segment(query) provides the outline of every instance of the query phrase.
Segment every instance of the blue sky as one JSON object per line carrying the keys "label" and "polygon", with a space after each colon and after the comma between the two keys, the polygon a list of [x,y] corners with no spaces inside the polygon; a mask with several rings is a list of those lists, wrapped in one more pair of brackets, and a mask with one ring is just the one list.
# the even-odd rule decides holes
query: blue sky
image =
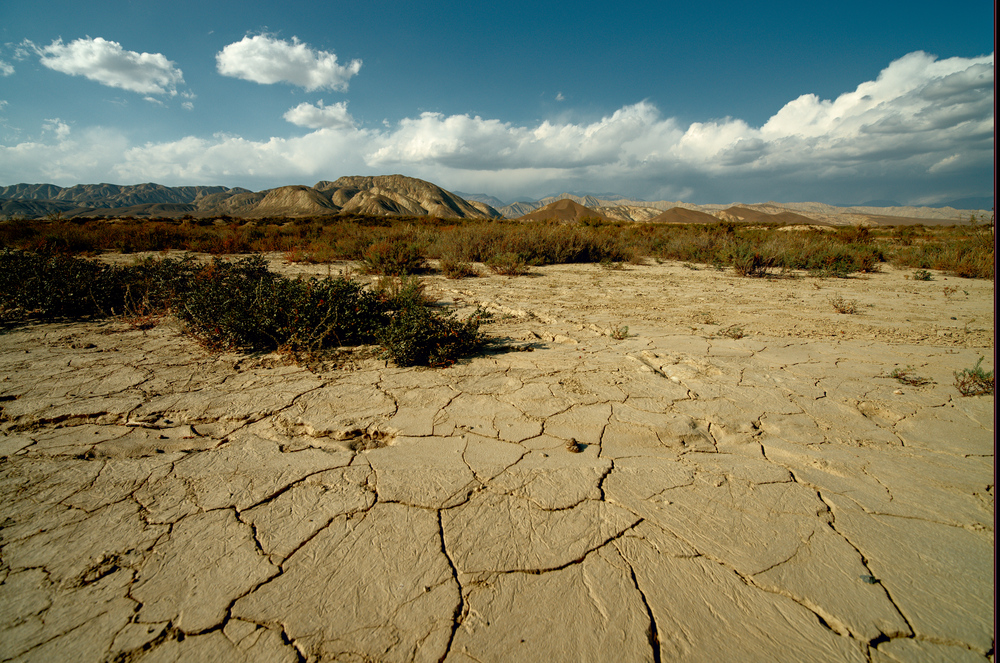
{"label": "blue sky", "polygon": [[618,193],[650,200],[707,202],[812,201],[846,203],[889,198],[905,204],[932,204],[957,198],[993,195],[994,6],[987,2],[693,3],[401,2],[245,2],[114,0],[91,3],[39,0],[7,0],[0,4],[0,182],[213,184],[259,189],[359,174],[401,174],[424,178],[452,190],[488,193],[508,202],[563,192]]}

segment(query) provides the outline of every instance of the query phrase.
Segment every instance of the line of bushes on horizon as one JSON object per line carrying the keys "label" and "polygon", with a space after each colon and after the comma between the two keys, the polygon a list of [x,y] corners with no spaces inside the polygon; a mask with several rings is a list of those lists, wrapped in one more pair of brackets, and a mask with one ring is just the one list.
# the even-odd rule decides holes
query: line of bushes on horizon
{"label": "line of bushes on horizon", "polygon": [[776,270],[799,269],[821,276],[844,276],[857,272],[876,272],[883,261],[902,267],[942,270],[963,277],[994,278],[994,245],[991,224],[980,222],[959,226],[845,227],[841,228],[779,231],[777,226],[747,226],[723,221],[716,224],[679,225],[606,222],[594,224],[439,219],[431,217],[379,217],[353,216],[306,219],[265,219],[244,223],[198,220],[136,220],[0,221],[0,246],[32,251],[92,255],[104,251],[133,252],[175,249],[221,255],[261,252],[283,252],[289,260],[322,263],[338,260],[360,261],[368,272],[386,274],[413,273],[426,268],[427,259],[440,259],[445,273],[468,276],[470,263],[532,266],[569,263],[636,262],[648,258],[731,267],[745,276],[764,276]]}
{"label": "line of bushes on horizon", "polygon": [[2,250],[0,254],[0,322],[8,323],[28,319],[94,319],[117,317],[141,327],[152,326],[158,319],[171,312],[183,322],[187,330],[211,348],[247,351],[281,351],[310,362],[332,348],[379,343],[386,357],[401,366],[425,365],[445,366],[476,351],[484,339],[479,331],[481,315],[462,320],[436,311],[424,297],[417,279],[402,279],[396,288],[372,289],[344,277],[292,279],[270,272],[260,254],[230,262],[217,258],[206,264],[191,257],[141,260],[132,265],[114,265],[63,254]]}

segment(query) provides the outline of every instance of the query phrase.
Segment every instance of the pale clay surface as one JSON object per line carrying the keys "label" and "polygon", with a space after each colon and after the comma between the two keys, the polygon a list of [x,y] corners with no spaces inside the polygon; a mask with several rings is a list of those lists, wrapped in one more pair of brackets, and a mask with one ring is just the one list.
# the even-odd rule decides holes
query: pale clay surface
{"label": "pale clay surface", "polygon": [[[280,358],[209,354],[169,320],[145,332],[119,322],[28,324],[0,333],[0,660],[35,661],[876,661],[981,661],[994,658],[994,399],[958,395],[952,372],[993,360],[993,283],[936,276],[932,282],[908,280],[903,269],[843,280],[806,278],[758,280],[670,263],[610,270],[594,265],[545,267],[518,278],[426,279],[429,294],[467,314],[481,304],[498,316],[485,330],[508,345],[443,370],[400,369],[364,356],[314,373]],[[290,274],[337,274],[343,267],[284,265],[274,256],[273,267]],[[905,386],[887,375],[907,366],[934,384]],[[838,295],[858,302],[859,314],[838,315],[828,300]],[[735,323],[747,334],[737,341],[718,334]],[[612,338],[619,325],[628,325],[628,338]]]}

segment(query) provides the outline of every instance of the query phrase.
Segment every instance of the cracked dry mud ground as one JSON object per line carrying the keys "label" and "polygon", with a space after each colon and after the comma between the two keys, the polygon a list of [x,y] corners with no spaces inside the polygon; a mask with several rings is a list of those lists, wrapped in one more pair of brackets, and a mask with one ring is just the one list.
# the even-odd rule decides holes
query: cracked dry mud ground
{"label": "cracked dry mud ground", "polygon": [[[315,373],[274,358],[209,354],[169,322],[144,332],[111,322],[24,325],[0,333],[0,661],[296,661],[675,661],[980,661],[993,659],[994,397],[959,397],[951,375],[993,352],[993,283],[952,279],[918,283],[891,269],[864,278],[753,280],[665,263],[610,271],[593,265],[546,267],[522,278],[428,279],[430,293],[464,311],[484,304],[499,315],[487,332],[533,352],[494,351],[444,370],[398,369],[371,358]],[[837,315],[828,302],[835,295],[857,300],[861,314]],[[908,387],[887,376],[902,366],[933,383]],[[736,323],[747,335],[735,341],[718,333]],[[630,337],[616,341],[610,330],[628,324]],[[288,273],[310,268],[275,264]]]}

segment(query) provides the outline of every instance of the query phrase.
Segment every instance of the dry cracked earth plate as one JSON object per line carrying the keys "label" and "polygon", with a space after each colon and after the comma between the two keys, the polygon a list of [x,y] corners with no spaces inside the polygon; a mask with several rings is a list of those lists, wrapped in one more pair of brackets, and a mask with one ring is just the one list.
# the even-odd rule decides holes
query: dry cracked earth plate
{"label": "dry cracked earth plate", "polygon": [[[958,280],[963,296],[891,269],[864,278],[751,280],[667,263],[611,271],[590,265],[541,268],[521,278],[427,279],[431,293],[460,310],[484,305],[497,315],[486,331],[522,353],[497,349],[444,370],[397,369],[364,357],[342,369],[314,372],[272,358],[209,354],[168,323],[140,331],[117,323],[28,324],[0,333],[0,661],[80,661],[504,661],[983,661],[994,657],[994,398],[958,396],[951,375],[993,352],[993,284]],[[860,314],[839,316],[828,304],[833,294],[857,301]],[[888,375],[904,366],[927,381],[906,386]],[[732,339],[720,333],[736,326],[746,335]]]}

